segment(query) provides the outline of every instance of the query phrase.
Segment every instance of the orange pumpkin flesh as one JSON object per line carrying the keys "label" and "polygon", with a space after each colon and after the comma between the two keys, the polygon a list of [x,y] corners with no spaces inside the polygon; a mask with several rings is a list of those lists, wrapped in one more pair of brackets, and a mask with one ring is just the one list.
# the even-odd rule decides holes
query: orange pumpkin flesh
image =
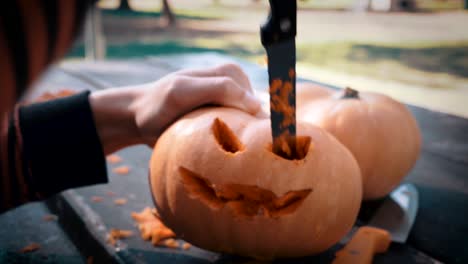
{"label": "orange pumpkin flesh", "polygon": [[297,113],[298,119],[319,126],[332,134],[352,152],[359,164],[363,181],[363,199],[374,199],[383,197],[393,190],[402,180],[414,165],[419,155],[421,144],[420,132],[415,119],[404,105],[382,94],[367,92],[360,93],[352,89],[348,88],[343,91],[334,91],[308,84],[298,84],[298,100]]}
{"label": "orange pumpkin flesh", "polygon": [[297,152],[292,160],[281,157],[272,152],[271,132],[269,120],[257,118],[235,109],[227,108],[208,108],[195,111],[183,117],[164,132],[155,146],[150,163],[150,183],[156,207],[165,224],[181,238],[199,247],[214,251],[232,253],[266,259],[311,255],[328,249],[349,231],[356,219],[362,197],[362,187],[359,168],[352,154],[332,136],[323,130],[310,124],[298,123]]}

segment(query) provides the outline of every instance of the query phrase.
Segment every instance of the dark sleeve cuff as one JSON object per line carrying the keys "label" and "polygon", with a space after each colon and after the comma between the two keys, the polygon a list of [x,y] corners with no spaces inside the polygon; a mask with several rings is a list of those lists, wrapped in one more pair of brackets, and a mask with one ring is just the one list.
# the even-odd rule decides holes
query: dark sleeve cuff
{"label": "dark sleeve cuff", "polygon": [[29,180],[33,191],[42,196],[48,196],[66,189],[107,182],[107,173],[104,153],[96,129],[90,104],[88,98],[90,92],[84,92],[79,94],[51,101],[21,107],[19,111],[19,119],[23,142],[23,152],[30,171]]}

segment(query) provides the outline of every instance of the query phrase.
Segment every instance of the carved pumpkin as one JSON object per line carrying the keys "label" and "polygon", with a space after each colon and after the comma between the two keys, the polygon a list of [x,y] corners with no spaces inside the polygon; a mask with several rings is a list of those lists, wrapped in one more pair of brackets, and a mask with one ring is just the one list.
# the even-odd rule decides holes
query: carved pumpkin
{"label": "carved pumpkin", "polygon": [[385,196],[399,184],[415,163],[419,155],[421,143],[420,132],[415,119],[405,106],[389,97],[381,94],[368,92],[359,93],[358,91],[348,88],[343,91],[335,91],[309,84],[298,84],[297,116],[299,120],[311,123],[323,128],[332,134],[353,153],[360,167],[363,181],[363,199],[375,199]]}
{"label": "carved pumpkin", "polygon": [[362,188],[359,168],[352,154],[329,133],[310,124],[298,123],[297,153],[292,161],[271,153],[271,132],[269,119],[255,117],[238,110],[229,108],[209,108],[195,111],[183,117],[164,132],[156,144],[150,163],[150,184],[156,207],[166,225],[180,237],[202,248],[214,251],[232,253],[266,259],[307,255],[323,251],[332,246],[349,231],[356,219],[362,197]]}

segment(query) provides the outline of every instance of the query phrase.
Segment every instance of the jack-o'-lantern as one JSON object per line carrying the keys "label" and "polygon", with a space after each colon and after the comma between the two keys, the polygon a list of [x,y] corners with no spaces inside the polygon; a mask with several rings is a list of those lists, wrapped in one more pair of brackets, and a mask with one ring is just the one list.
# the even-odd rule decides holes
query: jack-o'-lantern
{"label": "jack-o'-lantern", "polygon": [[166,130],[155,145],[150,164],[150,184],[155,204],[164,223],[180,237],[197,246],[214,251],[232,253],[264,259],[310,255],[326,250],[338,241],[350,230],[356,219],[362,197],[362,185],[358,164],[350,152],[332,136],[324,130],[309,124],[297,123],[298,135],[296,145],[296,153],[291,160],[272,153],[270,119],[255,117],[235,109],[218,107],[197,110],[183,117]]}
{"label": "jack-o'-lantern", "polygon": [[348,87],[342,91],[335,91],[311,84],[298,84],[297,114],[298,119],[319,126],[332,134],[352,152],[359,164],[363,181],[363,199],[374,199],[383,197],[393,190],[409,172],[416,162],[420,152],[421,142],[420,132],[416,121],[410,112],[404,105],[385,95],[371,92],[359,92]]}

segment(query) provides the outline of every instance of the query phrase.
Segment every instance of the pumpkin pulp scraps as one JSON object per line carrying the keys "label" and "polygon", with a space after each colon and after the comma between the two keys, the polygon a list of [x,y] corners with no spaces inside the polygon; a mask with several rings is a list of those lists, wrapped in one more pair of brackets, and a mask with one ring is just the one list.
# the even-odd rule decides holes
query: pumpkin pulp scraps
{"label": "pumpkin pulp scraps", "polygon": [[385,230],[378,228],[367,226],[363,226],[358,229],[352,238],[344,248],[340,250],[336,253],[336,257],[332,263],[333,264],[340,264],[363,263],[372,263],[372,260],[375,253],[383,253],[387,251],[391,243],[391,236],[389,232]]}
{"label": "pumpkin pulp scraps", "polygon": [[103,201],[103,197],[99,196],[92,196],[91,199],[92,202],[98,203]]}
{"label": "pumpkin pulp scraps", "polygon": [[238,217],[244,217],[263,216],[271,218],[277,218],[283,215],[293,213],[310,193],[313,189],[307,189],[294,191],[290,191],[279,197],[275,195],[272,191],[256,186],[230,183],[230,184],[213,185],[210,181],[183,167],[179,167],[179,171],[182,177],[182,182],[185,189],[191,198],[198,199],[212,208],[216,209],[220,209],[226,205],[231,208],[234,215]]}
{"label": "pumpkin pulp scraps", "polygon": [[138,213],[132,212],[131,216],[137,224],[139,230],[141,235],[142,239],[147,240],[151,240],[151,242],[154,246],[161,245],[161,241],[164,245],[170,247],[174,247],[176,244],[170,241],[168,242],[162,242],[165,240],[175,237],[175,233],[172,230],[165,226],[157,214],[156,210],[146,207],[142,212]]}
{"label": "pumpkin pulp scraps", "polygon": [[55,92],[46,92],[42,94],[38,97],[32,101],[26,104],[32,103],[36,103],[43,102],[56,99],[70,96],[75,94],[78,92],[71,90],[67,89],[63,89]]}
{"label": "pumpkin pulp scraps", "polygon": [[133,235],[133,232],[129,230],[113,229],[111,229],[108,235],[107,240],[107,241],[110,245],[115,246],[116,242],[120,239],[127,238]]}
{"label": "pumpkin pulp scraps", "polygon": [[107,162],[114,164],[119,163],[122,161],[122,158],[116,154],[112,154],[107,156],[106,157]]}
{"label": "pumpkin pulp scraps", "polygon": [[58,218],[58,216],[53,214],[48,214],[43,216],[43,220],[47,222],[56,221]]}
{"label": "pumpkin pulp scraps", "polygon": [[20,253],[27,253],[35,251],[39,249],[40,249],[40,244],[34,242],[24,247],[20,250]]}
{"label": "pumpkin pulp scraps", "polygon": [[114,168],[113,171],[114,173],[122,175],[127,175],[129,173],[130,169],[128,166],[119,166],[121,167]]}
{"label": "pumpkin pulp scraps", "polygon": [[127,204],[128,200],[125,198],[119,198],[114,200],[114,204],[119,205],[123,205]]}

